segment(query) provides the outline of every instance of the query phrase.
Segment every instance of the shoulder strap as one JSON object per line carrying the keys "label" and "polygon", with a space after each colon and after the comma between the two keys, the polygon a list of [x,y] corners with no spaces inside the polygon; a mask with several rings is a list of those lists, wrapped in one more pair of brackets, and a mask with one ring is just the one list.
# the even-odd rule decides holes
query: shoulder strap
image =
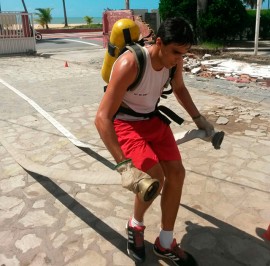
{"label": "shoulder strap", "polygon": [[134,55],[138,66],[138,70],[136,80],[129,86],[128,90],[134,90],[139,83],[141,82],[145,69],[146,55],[144,50],[142,46],[138,44],[134,43],[134,44],[126,46],[127,49],[131,51]]}
{"label": "shoulder strap", "polygon": [[176,66],[172,67],[169,71],[169,77],[164,86],[164,89],[161,96],[163,98],[167,98],[167,95],[172,93],[173,90],[172,87],[168,90],[165,90],[171,82],[174,76],[174,74],[176,70]]}
{"label": "shoulder strap", "polygon": [[[134,42],[127,45],[120,51],[119,55],[123,54],[124,52],[128,50],[132,52],[135,57],[137,63],[138,69],[136,80],[128,87],[128,90],[134,90],[140,82],[142,78],[145,71],[146,54],[143,48],[140,44]],[[115,47],[110,47],[110,45],[108,50],[111,56],[114,56],[114,51]],[[105,87],[104,85],[104,92],[105,92],[107,88],[107,84]]]}
{"label": "shoulder strap", "polygon": [[[137,63],[138,69],[136,80],[128,87],[128,90],[134,90],[141,81],[145,71],[146,54],[143,48],[140,44],[136,43],[132,43],[129,45],[125,46],[125,47],[120,53],[121,55],[124,51],[128,50],[131,51],[134,55]],[[164,88],[167,88],[173,78],[174,74],[176,70],[176,66],[172,68],[171,68],[169,73],[169,77],[167,81],[164,86]],[[166,95],[172,93],[172,89],[170,89],[166,91],[164,90],[161,96],[161,97],[166,98]]]}

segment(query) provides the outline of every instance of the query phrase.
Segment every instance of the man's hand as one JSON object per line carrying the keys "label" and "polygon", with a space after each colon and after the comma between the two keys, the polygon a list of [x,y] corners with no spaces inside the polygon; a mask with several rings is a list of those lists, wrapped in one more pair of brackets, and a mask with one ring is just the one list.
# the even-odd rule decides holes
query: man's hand
{"label": "man's hand", "polygon": [[139,191],[138,190],[138,184],[140,180],[147,178],[151,178],[149,175],[141,171],[135,167],[134,166],[131,159],[128,159],[116,165],[115,169],[121,174],[122,186],[127,189],[134,192],[136,195]]}
{"label": "man's hand", "polygon": [[194,123],[196,124],[199,129],[202,129],[206,131],[206,133],[207,137],[211,137],[214,133],[214,128],[212,124],[206,120],[204,116],[200,115],[197,117],[193,118]]}

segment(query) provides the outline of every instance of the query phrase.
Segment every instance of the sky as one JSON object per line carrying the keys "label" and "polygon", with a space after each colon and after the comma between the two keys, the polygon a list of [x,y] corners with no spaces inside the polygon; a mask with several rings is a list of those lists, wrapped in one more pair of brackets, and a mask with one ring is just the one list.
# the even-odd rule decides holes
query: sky
{"label": "sky", "polygon": [[[125,9],[125,0],[110,0],[112,1],[104,0],[65,0],[67,16],[70,17],[82,17],[86,16],[95,17],[102,17],[103,10],[108,8],[113,9]],[[63,17],[63,4],[62,0],[24,0],[29,13],[34,13],[36,8],[53,8],[52,13],[51,11],[53,17]],[[148,9],[149,13],[153,9],[157,9],[159,4],[159,0],[130,0],[130,9]],[[24,11],[23,6],[21,0],[0,0],[1,10],[4,11]],[[264,9],[268,7],[268,2],[269,0],[265,0],[263,4]]]}
{"label": "sky", "polygon": [[[66,6],[66,12],[68,17],[82,17],[86,16],[95,17],[102,17],[103,10],[108,8],[113,9],[125,9],[125,0],[110,0],[112,1],[104,0],[65,0]],[[25,0],[26,7],[29,13],[34,13],[36,8],[53,8],[51,13],[53,17],[63,17],[63,4],[62,0]],[[140,0],[130,0],[130,9],[148,9],[149,13],[153,9],[157,9],[159,4],[159,0],[148,0],[144,1]],[[2,12],[7,11],[24,11],[23,5],[21,0],[0,0],[0,3]]]}

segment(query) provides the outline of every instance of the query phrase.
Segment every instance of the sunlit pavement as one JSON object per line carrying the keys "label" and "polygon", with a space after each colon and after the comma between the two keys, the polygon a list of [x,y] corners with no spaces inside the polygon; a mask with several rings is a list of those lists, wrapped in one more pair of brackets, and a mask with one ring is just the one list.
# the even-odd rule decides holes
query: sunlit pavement
{"label": "sunlit pavement", "polygon": [[[125,224],[132,212],[134,195],[117,184],[103,184],[102,180],[116,180],[115,172],[109,169],[114,162],[100,139],[94,126],[94,118],[100,100],[103,94],[103,83],[100,74],[104,51],[101,47],[88,51],[65,52],[46,56],[19,56],[1,58],[0,71],[1,112],[0,129],[0,240],[0,263],[7,266],[22,265],[126,265],[135,265],[126,252]],[[200,110],[214,123],[217,130],[224,130],[226,134],[220,150],[215,150],[210,143],[197,139],[179,146],[187,172],[183,193],[182,201],[176,221],[175,236],[182,246],[195,256],[201,266],[225,266],[248,265],[264,266],[270,264],[270,243],[261,237],[269,225],[270,217],[270,200],[269,157],[270,144],[269,125],[270,113],[269,89],[251,83],[245,88],[228,81],[206,80],[197,80],[195,76],[187,74],[184,77],[192,95]],[[160,230],[159,196],[150,208],[145,218],[146,229],[145,234],[147,259],[143,265],[173,265],[166,261],[160,260],[152,253],[152,244]],[[35,108],[9,88],[13,87],[26,95],[80,141],[91,145],[95,152],[75,146],[39,109]],[[185,123],[180,127],[172,123],[174,133],[195,128],[194,124],[171,95],[164,103],[184,117]],[[225,125],[219,125],[215,123],[219,117],[225,117],[230,121]],[[100,185],[91,183],[100,175]]]}

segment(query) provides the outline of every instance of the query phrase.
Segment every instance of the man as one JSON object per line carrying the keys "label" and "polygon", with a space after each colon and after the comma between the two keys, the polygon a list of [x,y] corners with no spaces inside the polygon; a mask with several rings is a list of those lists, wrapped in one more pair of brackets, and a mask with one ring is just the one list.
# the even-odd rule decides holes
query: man
{"label": "man", "polygon": [[[169,125],[162,120],[160,116],[140,117],[120,112],[118,107],[123,106],[136,112],[146,114],[153,112],[156,108],[156,104],[169,77],[169,69],[177,66],[171,83],[173,92],[178,101],[193,119],[198,128],[206,130],[209,137],[215,128],[199,113],[184,83],[182,75],[183,63],[182,57],[190,48],[193,42],[193,33],[189,24],[181,18],[169,18],[162,23],[157,33],[154,44],[143,48],[146,53],[146,65],[144,75],[139,85],[133,90],[128,90],[129,86],[135,81],[138,71],[137,63],[133,53],[128,51],[119,57],[114,64],[109,83],[96,115],[95,124],[104,143],[114,158],[118,166],[129,165],[126,169],[128,171],[134,167],[141,171],[158,180],[160,184],[159,192],[162,188],[161,203],[161,229],[153,247],[154,253],[161,257],[170,259],[177,265],[197,265],[193,257],[178,246],[173,236],[173,232],[179,206],[185,174],[185,170],[182,164],[180,153]],[[143,262],[145,258],[144,233],[144,214],[153,201],[143,202],[136,194],[134,204],[134,213],[127,223],[128,243],[128,254],[138,262]]]}

